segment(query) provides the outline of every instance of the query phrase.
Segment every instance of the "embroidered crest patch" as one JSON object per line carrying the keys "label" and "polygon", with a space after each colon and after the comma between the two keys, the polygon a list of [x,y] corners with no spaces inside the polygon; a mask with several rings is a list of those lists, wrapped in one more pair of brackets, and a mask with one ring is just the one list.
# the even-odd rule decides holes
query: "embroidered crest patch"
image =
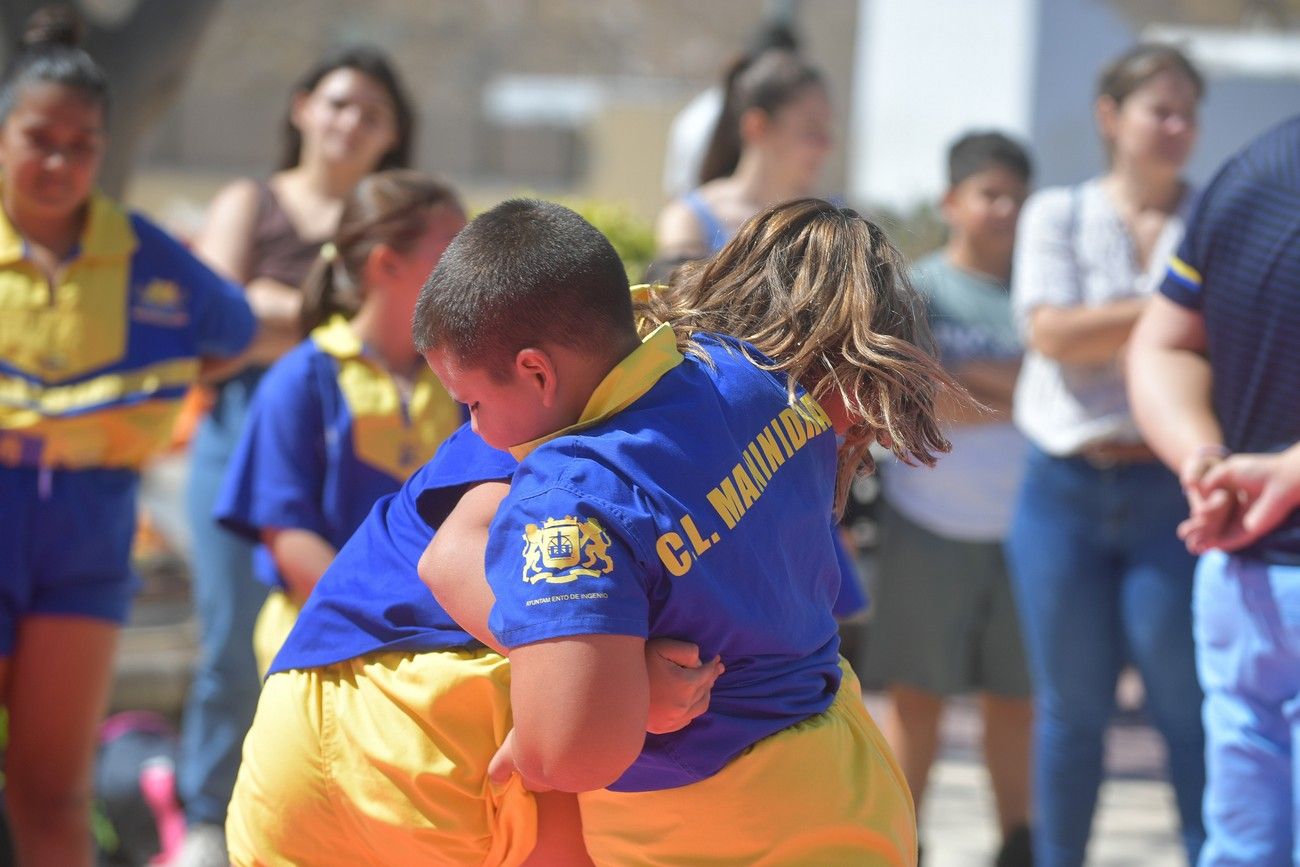
{"label": "embroidered crest patch", "polygon": [[610,573],[614,567],[609,550],[611,542],[605,531],[594,518],[581,520],[571,515],[559,519],[549,518],[540,525],[528,524],[523,535],[525,546],[523,552],[523,581],[532,584],[542,582],[557,584],[569,583],[581,577],[597,577]]}

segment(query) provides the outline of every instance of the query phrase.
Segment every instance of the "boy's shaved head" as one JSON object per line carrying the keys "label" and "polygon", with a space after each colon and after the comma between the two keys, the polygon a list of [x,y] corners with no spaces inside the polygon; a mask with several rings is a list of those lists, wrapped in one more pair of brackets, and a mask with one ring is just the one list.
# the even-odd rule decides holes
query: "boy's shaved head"
{"label": "boy's shaved head", "polygon": [[448,350],[466,364],[502,371],[520,349],[551,344],[579,348],[599,355],[636,337],[627,276],[619,257],[603,234],[573,211],[555,203],[514,198],[476,217],[452,242],[421,290],[413,322],[415,345],[422,354],[436,347]]}

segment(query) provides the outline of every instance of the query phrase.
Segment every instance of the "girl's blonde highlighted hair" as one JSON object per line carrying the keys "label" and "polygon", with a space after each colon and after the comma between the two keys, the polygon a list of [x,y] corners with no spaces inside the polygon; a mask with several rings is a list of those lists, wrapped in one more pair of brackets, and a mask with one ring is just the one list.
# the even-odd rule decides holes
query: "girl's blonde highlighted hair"
{"label": "girl's blonde highlighted hair", "polygon": [[936,413],[936,397],[943,388],[965,398],[965,390],[947,374],[933,355],[924,302],[908,281],[906,261],[880,228],[852,210],[817,199],[802,199],[770,207],[745,223],[735,237],[711,260],[687,264],[675,274],[672,285],[648,294],[637,308],[643,330],[670,322],[683,351],[704,357],[692,336],[699,332],[715,332],[743,339],[766,357],[753,359],[759,367],[786,375],[791,402],[799,385],[821,402],[839,399],[853,423],[840,446],[835,509],[842,512],[854,476],[874,470],[870,446],[879,439],[904,463],[934,465],[936,454],[950,449]]}

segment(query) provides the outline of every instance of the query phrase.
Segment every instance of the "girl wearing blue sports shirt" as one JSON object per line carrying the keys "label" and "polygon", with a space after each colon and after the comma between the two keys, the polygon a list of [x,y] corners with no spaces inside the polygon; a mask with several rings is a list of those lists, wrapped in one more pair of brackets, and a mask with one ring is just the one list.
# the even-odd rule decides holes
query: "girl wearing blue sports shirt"
{"label": "girl wearing blue sports shirt", "polygon": [[253,638],[261,672],[266,671],[316,582],[379,497],[395,492],[462,421],[462,414],[414,350],[409,324],[421,284],[466,218],[453,190],[422,173],[393,169],[366,178],[346,200],[335,240],[325,245],[304,286],[304,329],[310,337],[273,366],[259,386],[213,512],[226,528],[259,542],[257,575],[274,589],[261,612]]}
{"label": "girl wearing blue sports shirt", "polygon": [[182,395],[198,375],[203,357],[237,355],[254,336],[254,320],[239,288],[216,276],[158,228],[94,191],[106,144],[107,82],[101,69],[75,43],[79,23],[66,13],[45,13],[29,25],[29,36],[0,88],[0,161],[4,171],[0,218],[0,697],[9,709],[10,738],[5,760],[5,797],[19,862],[30,865],[88,865],[92,863],[88,808],[97,724],[107,702],[117,632],[127,613],[136,582],[129,564],[139,467],[167,443]]}

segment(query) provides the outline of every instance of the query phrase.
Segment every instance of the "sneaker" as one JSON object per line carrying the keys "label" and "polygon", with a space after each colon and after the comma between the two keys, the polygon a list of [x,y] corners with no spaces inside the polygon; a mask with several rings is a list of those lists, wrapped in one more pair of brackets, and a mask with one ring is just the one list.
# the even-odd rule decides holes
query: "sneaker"
{"label": "sneaker", "polygon": [[1030,829],[1026,826],[1022,825],[1010,832],[1005,838],[994,863],[996,867],[1032,867],[1033,861]]}
{"label": "sneaker", "polygon": [[199,823],[192,826],[187,830],[184,841],[174,867],[230,867],[226,846],[223,827],[215,824]]}

